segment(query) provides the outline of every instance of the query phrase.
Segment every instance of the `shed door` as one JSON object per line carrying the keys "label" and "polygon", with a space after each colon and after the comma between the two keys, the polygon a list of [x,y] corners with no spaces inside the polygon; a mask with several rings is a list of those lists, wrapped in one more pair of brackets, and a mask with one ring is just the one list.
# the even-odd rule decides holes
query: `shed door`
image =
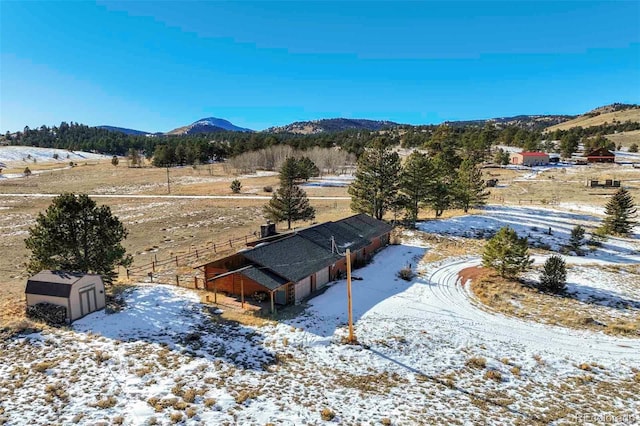
{"label": "shed door", "polygon": [[295,284],[295,300],[297,304],[303,299],[308,296],[311,292],[311,283],[310,276],[300,281]]}
{"label": "shed door", "polygon": [[96,310],[97,301],[95,289],[94,287],[87,289],[83,289],[79,294],[80,298],[80,302],[81,316],[84,316]]}
{"label": "shed door", "polygon": [[316,273],[316,289],[320,289],[325,286],[328,282],[329,280],[329,267],[328,267],[321,270]]}

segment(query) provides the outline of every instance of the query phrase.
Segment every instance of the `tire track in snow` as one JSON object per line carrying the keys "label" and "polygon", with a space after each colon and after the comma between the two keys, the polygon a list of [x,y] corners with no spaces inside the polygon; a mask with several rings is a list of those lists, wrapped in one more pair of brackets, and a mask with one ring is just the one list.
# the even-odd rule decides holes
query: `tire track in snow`
{"label": "tire track in snow", "polygon": [[[583,330],[577,330],[532,322],[490,311],[481,307],[467,286],[461,285],[458,273],[463,269],[480,265],[480,260],[476,259],[457,261],[444,265],[432,273],[429,280],[430,293],[443,308],[449,311],[449,318],[456,321],[461,328],[479,333],[478,337],[497,338],[509,343],[519,343],[537,350],[550,350],[568,355],[602,356],[640,360],[640,339],[620,338]],[[466,327],[466,321],[483,325],[480,327]],[[594,263],[609,263],[600,262],[590,259]],[[424,304],[429,300],[422,300]]]}

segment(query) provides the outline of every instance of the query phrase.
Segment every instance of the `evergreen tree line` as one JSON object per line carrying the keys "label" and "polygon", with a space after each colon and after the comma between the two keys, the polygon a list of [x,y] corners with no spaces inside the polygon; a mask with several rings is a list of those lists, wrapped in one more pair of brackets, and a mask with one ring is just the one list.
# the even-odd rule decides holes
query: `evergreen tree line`
{"label": "evergreen tree line", "polygon": [[[160,157],[156,165],[164,166],[202,163],[216,159],[234,157],[244,153],[260,150],[279,145],[286,145],[299,150],[306,150],[316,147],[327,148],[338,147],[359,157],[364,151],[382,133],[377,131],[351,130],[304,135],[287,133],[265,133],[223,132],[189,135],[129,135],[119,132],[79,124],[62,122],[59,126],[48,127],[44,125],[36,129],[25,128],[12,136],[8,131],[4,137],[10,144],[95,152],[110,155],[126,155],[133,148],[149,159],[156,155]],[[445,147],[462,152],[468,157],[487,159],[492,145],[516,146],[528,151],[542,150],[560,152],[566,157],[576,151],[580,142],[590,148],[602,146],[612,148],[612,143],[605,138],[605,134],[640,129],[640,123],[628,121],[624,123],[619,122],[586,128],[577,127],[567,130],[558,130],[545,134],[538,130],[533,130],[512,126],[500,127],[490,122],[483,124],[451,125],[403,126],[385,131],[385,144],[410,148],[423,148],[433,155]],[[551,140],[561,141],[556,145]]]}
{"label": "evergreen tree line", "polygon": [[420,208],[427,207],[434,210],[436,217],[440,217],[446,209],[461,208],[466,212],[471,208],[484,205],[488,196],[480,168],[475,158],[471,157],[462,158],[454,151],[445,147],[442,151],[433,156],[415,150],[402,165],[397,152],[393,152],[382,140],[376,140],[371,147],[364,152],[359,159],[354,181],[347,190],[352,197],[351,209],[356,212],[368,214],[381,220],[387,212],[392,212],[396,215],[404,213],[408,221],[415,225]]}

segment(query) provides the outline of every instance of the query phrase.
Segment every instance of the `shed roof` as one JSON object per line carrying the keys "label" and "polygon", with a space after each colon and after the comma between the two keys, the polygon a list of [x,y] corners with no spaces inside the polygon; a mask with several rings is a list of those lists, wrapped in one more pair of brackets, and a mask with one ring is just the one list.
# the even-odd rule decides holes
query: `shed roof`
{"label": "shed roof", "polygon": [[352,228],[354,232],[364,238],[369,239],[388,233],[393,229],[391,225],[383,221],[378,220],[365,214],[359,214],[335,222],[346,225]]}
{"label": "shed roof", "polygon": [[605,148],[601,147],[588,153],[586,157],[615,157],[614,153]]}
{"label": "shed roof", "polygon": [[267,267],[278,275],[292,282],[297,282],[334,263],[341,258],[338,254],[332,253],[330,249],[321,246],[297,234],[290,237],[246,251],[242,253],[247,259],[259,265]]}
{"label": "shed roof", "polygon": [[542,152],[522,152],[518,153],[524,156],[537,157],[546,157],[550,156],[546,153]]}
{"label": "shed roof", "polygon": [[280,287],[288,282],[287,280],[274,274],[267,269],[263,268],[251,267],[239,272],[243,275],[262,285],[270,290],[274,290]]}
{"label": "shed roof", "polygon": [[328,222],[299,231],[299,235],[329,250],[333,250],[332,243],[332,237],[339,251],[344,251],[347,247],[354,251],[366,246],[371,243],[368,238],[364,238],[356,229],[346,224],[339,222]]}
{"label": "shed roof", "polygon": [[25,293],[32,294],[45,295],[59,297],[69,297],[72,286],[84,278],[89,277],[99,277],[99,275],[58,271],[53,271],[45,270],[40,272],[28,279]]}

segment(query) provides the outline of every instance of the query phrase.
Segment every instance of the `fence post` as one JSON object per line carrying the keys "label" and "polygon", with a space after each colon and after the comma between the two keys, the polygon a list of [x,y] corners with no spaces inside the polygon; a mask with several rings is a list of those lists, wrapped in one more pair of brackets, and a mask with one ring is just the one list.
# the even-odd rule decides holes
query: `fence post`
{"label": "fence post", "polygon": [[198,289],[198,277],[195,277],[194,275],[194,288],[197,289]]}
{"label": "fence post", "polygon": [[152,271],[155,272],[155,261],[153,261],[152,264]]}
{"label": "fence post", "polygon": [[127,267],[126,271],[127,279],[130,279],[129,270]]}
{"label": "fence post", "polygon": [[234,247],[232,245],[232,240],[230,239],[229,241],[230,247]]}
{"label": "fence post", "polygon": [[179,277],[180,276],[176,275],[176,286],[180,287],[178,286],[180,286],[179,281]]}
{"label": "fence post", "polygon": [[178,257],[176,254],[175,261],[177,267],[178,265]]}
{"label": "fence post", "polygon": [[216,245],[214,242],[213,246],[213,250],[215,254],[216,252]]}
{"label": "fence post", "polygon": [[154,255],[154,260],[157,264],[158,261],[157,259],[157,255],[155,252]]}
{"label": "fence post", "polygon": [[197,259],[199,257],[198,253],[198,249],[195,250],[196,256]]}

